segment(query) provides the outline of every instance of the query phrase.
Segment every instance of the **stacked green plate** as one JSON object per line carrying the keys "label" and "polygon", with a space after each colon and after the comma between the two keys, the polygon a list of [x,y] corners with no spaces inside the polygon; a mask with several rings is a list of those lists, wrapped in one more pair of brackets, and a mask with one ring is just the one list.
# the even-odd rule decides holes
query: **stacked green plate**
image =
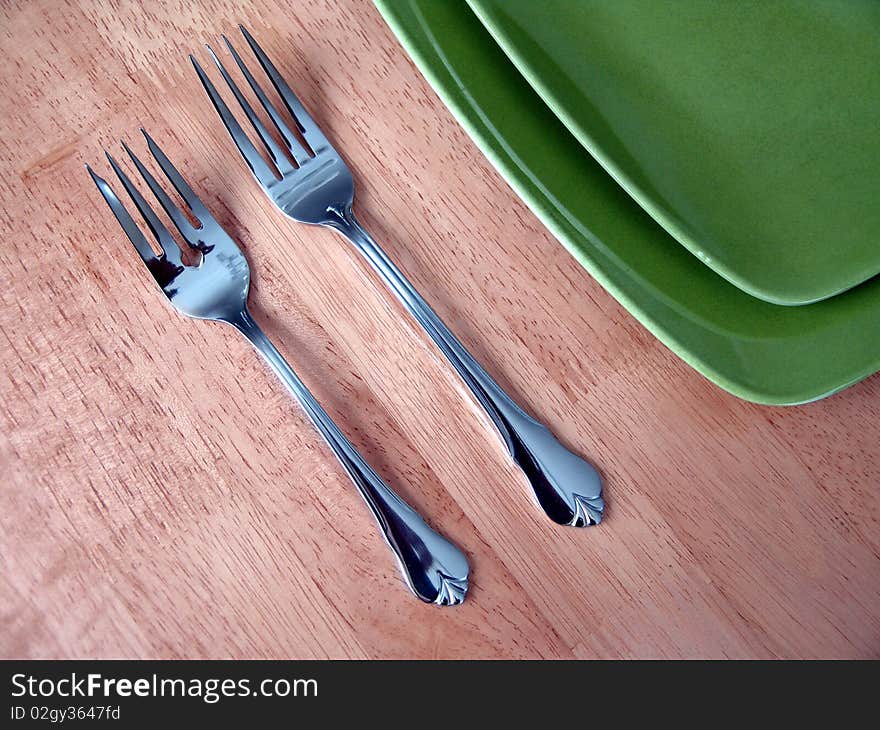
{"label": "stacked green plate", "polygon": [[[624,92],[621,77],[640,84],[637,71],[614,65],[614,47],[599,49],[598,36],[584,36],[583,14],[596,6],[614,20],[606,27],[655,53],[651,32],[672,33],[656,9],[641,17],[634,9],[656,8],[656,3],[589,3],[474,0],[485,26],[464,0],[376,0],[376,4],[419,68],[481,149],[544,223],[598,281],[663,342],[712,381],[742,398],[770,404],[795,404],[824,397],[880,369],[880,278],[859,282],[875,273],[880,259],[864,242],[876,227],[876,194],[877,132],[864,129],[880,97],[847,113],[852,137],[842,140],[861,149],[863,154],[825,155],[816,146],[833,140],[817,139],[803,163],[815,158],[822,173],[796,178],[790,157],[785,159],[787,182],[797,194],[780,193],[774,202],[762,189],[747,209],[727,218],[726,201],[737,207],[751,173],[745,161],[760,161],[761,139],[744,148],[743,159],[711,159],[698,144],[688,153],[688,139],[700,129],[714,129],[722,115],[708,102],[687,106],[689,82],[673,89],[669,78],[651,83],[644,99]],[[862,211],[860,220],[837,231],[846,235],[825,242],[836,254],[828,258],[815,241],[798,234],[795,254],[781,226],[766,224],[759,240],[752,225],[784,202],[788,221],[796,217],[797,197],[812,189],[813,197],[803,201],[804,219],[797,230],[807,230],[809,221],[823,223],[816,230],[832,232],[815,213],[817,190],[837,163],[848,175],[854,165],[863,175],[836,176],[847,213],[836,220],[839,227]],[[868,53],[877,36],[876,11],[854,2],[819,4],[831,21],[857,19],[873,28],[856,55]],[[807,261],[799,271],[812,271],[807,280],[794,276],[759,281],[753,274],[767,266],[748,267],[764,241],[775,253],[766,263]],[[582,54],[596,49],[596,75],[560,74],[561,81],[542,84],[553,64],[570,57],[579,42]],[[661,97],[657,85],[679,100],[681,109],[698,109],[680,123],[692,133],[677,135],[673,104],[655,112],[663,122],[657,130],[648,129],[649,113]],[[692,38],[678,37],[676,43],[717,47],[712,35],[719,22],[718,38],[726,38],[742,17],[695,26]],[[878,77],[876,62],[846,88],[873,90]],[[744,4],[663,3],[662,8],[737,8]],[[601,110],[585,92],[596,78],[606,96]],[[779,19],[794,22],[796,6],[760,2],[750,8],[781,8],[790,14]],[[836,114],[816,113],[812,129],[835,124]],[[831,297],[805,306],[778,306],[752,295],[789,303]],[[548,35],[536,35],[543,18],[542,34],[554,25],[568,46]],[[542,10],[527,29],[517,13]],[[699,71],[711,77],[728,61]],[[703,180],[711,196],[697,184],[703,171],[712,178]],[[811,124],[798,119],[799,133],[807,134]],[[789,275],[792,262],[775,267]],[[786,76],[780,84],[783,90],[795,77]]]}
{"label": "stacked green plate", "polygon": [[711,268],[753,296],[783,305],[802,305],[833,296],[880,273],[880,4],[875,0],[679,0],[671,3],[652,0],[467,0],[516,67],[592,156],[670,233]]}

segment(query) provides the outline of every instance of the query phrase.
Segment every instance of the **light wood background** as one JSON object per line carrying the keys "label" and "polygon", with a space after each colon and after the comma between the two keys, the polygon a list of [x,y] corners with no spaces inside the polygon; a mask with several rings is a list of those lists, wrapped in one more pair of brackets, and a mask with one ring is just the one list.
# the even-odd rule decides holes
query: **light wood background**
{"label": "light wood background", "polygon": [[[666,350],[582,270],[507,187],[423,80],[370,3],[358,1],[151,3],[3,2],[0,145],[0,348],[0,460],[0,655],[7,657],[880,657],[880,379],[873,377],[827,400],[790,410],[754,406],[720,391]],[[604,471],[609,508],[602,526],[585,530],[557,529],[533,507],[525,484],[449,366],[353,252],[331,233],[282,220],[251,181],[201,89],[186,56],[241,22],[246,23],[289,78],[356,172],[361,217],[444,318],[510,391]],[[84,172],[84,161],[107,175],[102,145],[118,152],[120,136],[144,151],[137,126],[148,128],[248,253],[253,273],[253,312],[324,404],[386,479],[469,553],[474,571],[468,601],[454,610],[422,605],[406,591],[367,511],[322,442],[244,340],[221,325],[184,320],[168,307]]]}

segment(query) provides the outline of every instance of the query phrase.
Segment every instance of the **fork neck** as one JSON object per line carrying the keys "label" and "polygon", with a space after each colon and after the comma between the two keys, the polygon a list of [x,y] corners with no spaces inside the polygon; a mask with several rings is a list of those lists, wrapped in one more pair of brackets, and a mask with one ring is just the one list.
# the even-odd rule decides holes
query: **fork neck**
{"label": "fork neck", "polygon": [[239,313],[228,318],[223,321],[232,326],[248,339],[253,346],[282,381],[295,396],[310,401],[314,399],[286,360],[253,318],[245,306]]}
{"label": "fork neck", "polygon": [[331,227],[350,239],[357,237],[369,237],[365,229],[361,226],[354,213],[353,207],[350,203],[341,208],[331,207],[327,209],[327,219],[324,224]]}
{"label": "fork neck", "polygon": [[286,371],[290,369],[283,357],[259,325],[253,318],[245,305],[240,312],[222,320],[232,326],[248,339],[252,344],[284,380],[286,380]]}
{"label": "fork neck", "polygon": [[375,262],[384,261],[393,267],[387,256],[370,234],[361,224],[354,213],[353,207],[350,203],[343,207],[327,209],[328,218],[325,224],[337,231],[358,247],[366,256]]}
{"label": "fork neck", "polygon": [[327,226],[334,229],[350,241],[372,264],[376,266],[394,290],[406,289],[405,281],[400,273],[378,244],[356,218],[352,205],[348,203],[345,207],[328,209],[328,219],[324,222]]}
{"label": "fork neck", "polygon": [[232,326],[241,333],[252,340],[257,334],[262,332],[245,305],[238,313],[225,318],[222,321]]}

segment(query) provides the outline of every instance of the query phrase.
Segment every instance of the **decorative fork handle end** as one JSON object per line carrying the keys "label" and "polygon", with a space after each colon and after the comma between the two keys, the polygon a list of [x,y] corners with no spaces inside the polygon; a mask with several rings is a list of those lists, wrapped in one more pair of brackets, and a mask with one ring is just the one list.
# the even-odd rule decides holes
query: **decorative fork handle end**
{"label": "decorative fork handle end", "polygon": [[390,530],[386,530],[386,536],[397,557],[406,580],[413,593],[423,601],[442,606],[458,605],[464,601],[468,589],[469,564],[462,551],[428,526],[417,513],[401,501],[401,508],[395,509],[395,526]]}
{"label": "decorative fork handle end", "polygon": [[444,606],[460,604],[464,600],[468,587],[469,563],[464,553],[455,545],[430,527],[417,512],[392,490],[347,441],[335,437],[328,440],[337,456],[375,517],[386,541],[394,552],[409,589],[422,601]]}
{"label": "decorative fork handle end", "polygon": [[603,518],[605,505],[602,495],[602,484],[600,475],[593,466],[564,447],[547,428],[524,413],[505,414],[505,437],[515,462],[527,476],[539,505],[554,522],[563,525],[582,527],[598,524]]}

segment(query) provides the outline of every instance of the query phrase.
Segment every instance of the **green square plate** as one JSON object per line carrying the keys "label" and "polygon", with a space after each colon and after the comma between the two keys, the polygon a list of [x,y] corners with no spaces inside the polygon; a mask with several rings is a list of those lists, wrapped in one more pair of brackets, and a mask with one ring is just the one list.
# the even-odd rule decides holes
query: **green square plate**
{"label": "green square plate", "polygon": [[588,151],[664,228],[707,265],[751,295],[779,304],[796,305],[822,300],[853,287],[880,272],[880,1],[864,0],[468,0],[475,12],[525,78]]}
{"label": "green square plate", "polygon": [[485,154],[540,219],[596,279],[665,344],[712,381],[744,399],[771,404],[794,404],[822,398],[880,369],[880,278],[825,301],[803,307],[780,307],[756,299],[721,278],[684,249],[631,198],[579,144],[515,69],[463,0],[375,0],[382,14],[430,83]]}

